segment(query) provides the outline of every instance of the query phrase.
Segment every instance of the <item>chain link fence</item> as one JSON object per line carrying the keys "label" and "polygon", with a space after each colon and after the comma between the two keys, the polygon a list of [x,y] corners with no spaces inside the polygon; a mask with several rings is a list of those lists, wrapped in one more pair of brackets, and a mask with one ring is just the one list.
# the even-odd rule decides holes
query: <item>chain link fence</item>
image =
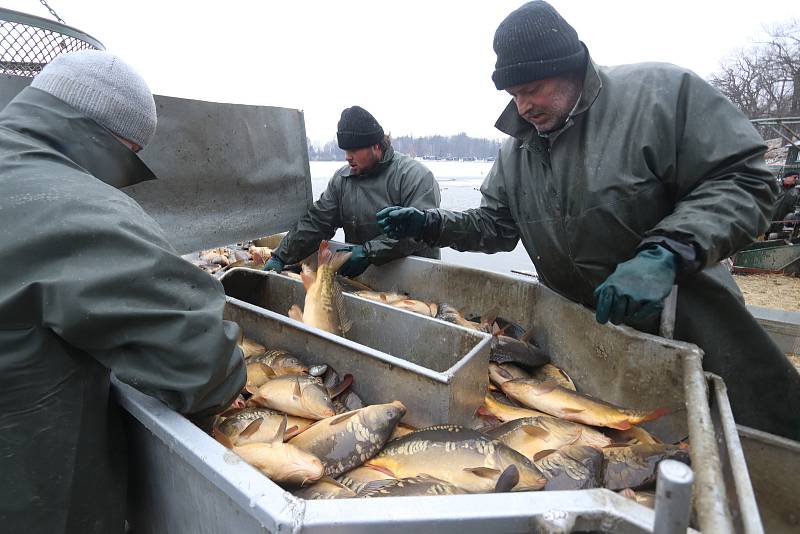
{"label": "chain link fence", "polygon": [[33,77],[47,64],[59,54],[86,49],[104,50],[104,46],[96,39],[87,34],[69,26],[38,17],[6,9],[0,7],[0,73],[28,77]]}

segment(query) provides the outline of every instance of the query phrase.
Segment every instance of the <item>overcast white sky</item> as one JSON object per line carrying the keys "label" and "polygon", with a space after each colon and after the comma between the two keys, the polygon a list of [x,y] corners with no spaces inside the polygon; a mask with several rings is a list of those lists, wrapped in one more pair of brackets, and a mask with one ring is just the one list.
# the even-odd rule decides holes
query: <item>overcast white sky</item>
{"label": "overcast white sky", "polygon": [[[317,143],[333,139],[341,109],[356,104],[367,108],[393,136],[467,133],[472,136],[500,138],[493,124],[509,97],[495,89],[491,79],[495,58],[491,44],[496,27],[507,14],[524,3],[520,0],[406,0],[392,1],[344,0],[295,1],[47,0],[66,23],[92,35],[139,70],[156,94],[213,101],[290,107],[304,110],[308,137]],[[705,77],[717,70],[721,60],[737,48],[746,47],[763,36],[763,28],[800,16],[799,0],[661,0],[551,0],[551,4],[573,25],[597,62],[606,65],[644,61],[665,61],[688,67]],[[51,19],[38,0],[5,0],[1,6]]]}

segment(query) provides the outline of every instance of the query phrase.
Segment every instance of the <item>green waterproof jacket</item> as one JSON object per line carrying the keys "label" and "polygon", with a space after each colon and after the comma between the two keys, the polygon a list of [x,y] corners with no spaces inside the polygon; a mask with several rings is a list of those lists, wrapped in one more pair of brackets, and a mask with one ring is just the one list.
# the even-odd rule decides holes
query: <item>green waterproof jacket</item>
{"label": "green waterproof jacket", "polygon": [[241,351],[236,347],[237,325],[222,320],[224,296],[220,282],[177,256],[157,224],[136,202],[113,186],[125,186],[153,176],[139,158],[103,128],[48,93],[27,87],[0,114],[0,247],[6,260],[0,263],[0,474],[0,524],[9,532],[48,533],[122,533],[126,480],[125,443],[121,415],[110,398],[109,372],[181,412],[198,416],[214,413],[227,406],[246,381]]}
{"label": "green waterproof jacket", "polygon": [[[544,138],[518,114],[513,100],[498,121],[497,128],[510,135],[482,186],[482,207],[457,213],[440,210],[428,213],[431,231],[424,238],[431,244],[465,250],[491,252],[512,250],[521,238],[542,282],[568,298],[594,308],[593,290],[613,272],[617,264],[631,259],[639,248],[655,241],[679,255],[679,296],[675,337],[698,344],[705,352],[705,367],[726,379],[738,421],[764,430],[800,438],[800,380],[797,373],[747,311],[733,279],[719,263],[765,231],[776,192],[775,181],[762,159],[766,146],[751,124],[730,102],[693,73],[672,65],[654,63],[602,68],[588,60],[582,94],[564,127]],[[632,325],[654,333],[653,325]]]}
{"label": "green waterproof jacket", "polygon": [[349,166],[344,166],[334,174],[320,198],[285,237],[273,254],[286,264],[292,264],[302,260],[317,250],[321,240],[332,238],[338,228],[343,227],[347,243],[363,245],[367,256],[372,264],[380,265],[392,260],[412,255],[439,259],[439,251],[419,241],[408,239],[397,240],[384,235],[375,217],[375,213],[386,206],[398,206],[415,207],[421,210],[439,207],[441,198],[438,184],[430,171],[424,165],[405,155],[397,154],[390,145],[375,169],[364,175],[351,175]]}

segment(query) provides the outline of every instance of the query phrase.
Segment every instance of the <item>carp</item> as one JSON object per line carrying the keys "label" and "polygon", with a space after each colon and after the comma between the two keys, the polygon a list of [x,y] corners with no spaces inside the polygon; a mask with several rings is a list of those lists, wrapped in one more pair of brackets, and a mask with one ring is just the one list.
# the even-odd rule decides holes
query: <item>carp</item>
{"label": "carp", "polygon": [[544,490],[569,490],[590,489],[599,487],[602,480],[603,464],[604,456],[601,450],[583,445],[570,445],[555,451],[542,451],[534,458],[534,463],[544,474],[548,480]]}
{"label": "carp", "polygon": [[248,250],[248,252],[254,261],[258,264],[264,265],[271,257],[272,253],[272,249],[268,247],[260,247],[255,245],[251,245]]}
{"label": "carp", "polygon": [[478,409],[478,415],[493,417],[502,422],[506,422],[528,417],[547,416],[544,412],[516,406],[495,399],[491,394],[487,394],[482,405]]}
{"label": "carp", "polygon": [[626,488],[617,492],[624,497],[625,497],[651,509],[655,508],[656,495],[654,491],[635,491],[629,488]]}
{"label": "carp", "polygon": [[354,293],[355,295],[380,303],[391,305],[409,298],[408,295],[394,292],[379,292],[368,290],[359,290]]}
{"label": "carp", "polygon": [[490,430],[484,434],[505,444],[518,452],[531,459],[541,451],[561,448],[573,444],[582,444],[597,447],[603,447],[611,444],[611,440],[599,432],[579,424],[554,418],[550,416],[539,416],[512,420]]}
{"label": "carp", "polygon": [[604,456],[604,475],[603,486],[612,490],[621,490],[626,488],[637,489],[647,486],[655,482],[657,475],[657,466],[663,459],[672,459],[690,465],[689,451],[680,446],[660,444],[642,444],[623,447],[608,447],[601,450]]}
{"label": "carp", "polygon": [[519,378],[529,378],[532,376],[526,370],[512,363],[499,364],[494,362],[489,362],[489,375],[490,381],[498,386],[507,381]]}
{"label": "carp", "polygon": [[250,401],[264,407],[283,412],[290,415],[312,419],[323,419],[335,415],[335,410],[327,391],[318,378],[305,375],[285,375],[270,379],[255,391]]}
{"label": "carp", "polygon": [[340,415],[319,421],[288,442],[320,458],[325,466],[325,475],[334,477],[361,465],[378,453],[391,435],[397,422],[405,415],[406,409],[401,402],[395,401],[391,403],[372,405]]}
{"label": "carp", "polygon": [[545,352],[539,348],[523,339],[519,340],[511,337],[495,333],[492,337],[490,352],[490,362],[501,363],[515,363],[530,367],[538,367],[550,362],[550,356]]}
{"label": "carp", "polygon": [[574,383],[564,370],[550,363],[547,363],[532,370],[529,377],[540,382],[544,382],[555,381],[559,386],[576,392],[576,387]]}
{"label": "carp", "polygon": [[344,308],[344,301],[341,288],[335,277],[335,272],[350,258],[351,252],[331,252],[327,241],[323,240],[320,244],[318,255],[318,264],[316,275],[312,278],[304,267],[301,275],[306,292],[304,307],[302,314],[302,321],[309,325],[337,335],[344,335],[350,328],[351,324],[346,318]]}
{"label": "carp", "polygon": [[632,445],[639,444],[659,444],[663,443],[660,439],[639,426],[632,426],[626,430],[604,429],[603,433],[610,438],[613,443],[618,444]]}
{"label": "carp", "polygon": [[[238,445],[253,442],[266,442],[273,438],[283,421],[287,419],[287,427],[284,433],[284,439],[289,439],[300,433],[313,424],[314,420],[291,416],[268,409],[251,407],[245,408],[226,418],[217,425],[214,430],[216,438],[216,432],[222,432],[233,444]],[[247,428],[255,421],[259,419],[263,421],[254,432],[244,433]]]}
{"label": "carp", "polygon": [[383,472],[364,466],[360,466],[341,475],[336,480],[358,494],[368,483],[380,480],[384,480],[394,478]]}
{"label": "carp", "polygon": [[246,360],[253,356],[264,353],[266,350],[265,346],[250,339],[241,335],[239,341],[237,342],[243,353],[245,360]]}
{"label": "carp", "polygon": [[330,499],[351,498],[356,497],[356,492],[335,480],[329,477],[323,477],[315,483],[292,493],[297,497],[308,500]]}
{"label": "carp", "polygon": [[275,376],[274,370],[265,364],[258,362],[251,362],[248,360],[246,367],[246,373],[247,377],[246,386],[253,387],[259,387],[265,383],[266,381]]}
{"label": "carp", "polygon": [[273,370],[275,375],[302,374],[308,374],[309,370],[308,366],[297,357],[284,350],[274,349],[254,356],[249,359],[247,363],[260,363],[264,364]]}
{"label": "carp", "polygon": [[502,383],[501,390],[512,399],[524,405],[567,420],[595,426],[603,426],[622,430],[626,430],[635,424],[656,419],[667,413],[666,409],[658,409],[654,411],[626,409],[558,386],[556,382],[538,382],[532,379],[517,379]]}
{"label": "carp", "polygon": [[358,492],[357,496],[364,498],[389,497],[454,495],[465,494],[469,492],[447,482],[427,475],[419,475],[419,476],[396,479],[381,480],[368,483]]}
{"label": "carp", "polygon": [[383,470],[396,478],[405,478],[426,475],[440,479],[471,493],[498,491],[524,491],[541,489],[547,480],[531,461],[502,443],[482,435],[476,431],[456,425],[439,425],[417,431],[391,442],[375,457],[366,463],[367,467]]}
{"label": "carp", "polygon": [[488,326],[468,320],[463,316],[461,312],[451,305],[444,303],[440,303],[437,310],[435,310],[433,316],[438,319],[468,328],[474,330],[486,332],[488,331]]}
{"label": "carp", "polygon": [[405,298],[392,304],[395,307],[416,313],[430,317],[434,317],[437,312],[436,304],[431,304],[417,300]]}
{"label": "carp", "polygon": [[[265,442],[249,443],[241,445],[236,445],[231,442],[223,435],[217,437],[226,446],[248,463],[259,470],[274,482],[279,483],[302,486],[308,482],[320,479],[323,475],[324,468],[322,463],[318,458],[295,446],[284,442],[287,421],[285,417],[270,441]],[[250,426],[256,426],[261,420],[253,421]]]}

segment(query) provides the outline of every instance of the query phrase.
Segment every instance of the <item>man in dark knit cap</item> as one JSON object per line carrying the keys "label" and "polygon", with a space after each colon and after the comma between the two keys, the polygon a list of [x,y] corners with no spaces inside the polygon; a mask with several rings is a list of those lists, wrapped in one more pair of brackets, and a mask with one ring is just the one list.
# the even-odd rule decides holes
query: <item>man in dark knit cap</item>
{"label": "man in dark knit cap", "polygon": [[357,105],[343,110],[337,129],[338,146],[345,151],[348,165],[336,171],[322,195],[305,216],[301,218],[273,252],[264,269],[279,271],[285,266],[302,260],[318,249],[321,240],[331,238],[339,227],[344,227],[346,242],[352,243],[350,260],[338,271],[344,276],[353,277],[359,276],[372,264],[378,265],[410,255],[439,258],[439,250],[415,239],[394,239],[383,234],[375,219],[375,211],[387,205],[414,207],[420,210],[438,208],[440,201],[439,187],[431,172],[422,164],[407,156],[396,153],[382,127],[369,112]]}
{"label": "man in dark knit cap", "polygon": [[127,457],[122,415],[111,398],[110,373],[183,413],[203,419],[226,408],[243,387],[246,376],[241,350],[237,347],[238,325],[223,320],[224,296],[221,284],[178,256],[159,226],[138,204],[118,188],[155,178],[135,152],[149,145],[156,131],[156,107],[151,91],[136,71],[114,54],[87,50],[58,55],[0,113],[0,247],[10,259],[0,267],[0,423],[3,434],[0,444],[0,531],[19,533],[122,533],[125,529]]}
{"label": "man in dark knit cap", "polygon": [[416,238],[433,246],[448,246],[461,250],[492,252],[513,250],[521,238],[542,283],[569,298],[595,310],[598,322],[625,323],[647,333],[656,333],[663,302],[674,284],[679,285],[675,337],[699,345],[705,352],[704,367],[726,379],[737,422],[800,440],[800,375],[747,310],[734,280],[720,263],[766,230],[776,191],[775,182],[764,161],[765,143],[744,115],[696,74],[674,65],[654,63],[604,67],[595,64],[573,28],[546,2],[535,0],[512,12],[497,28],[493,45],[498,58],[492,78],[497,88],[513,96],[495,126],[510,137],[501,148],[498,159],[482,185],[482,207],[461,212],[390,207],[380,211],[377,219],[389,236]]}

